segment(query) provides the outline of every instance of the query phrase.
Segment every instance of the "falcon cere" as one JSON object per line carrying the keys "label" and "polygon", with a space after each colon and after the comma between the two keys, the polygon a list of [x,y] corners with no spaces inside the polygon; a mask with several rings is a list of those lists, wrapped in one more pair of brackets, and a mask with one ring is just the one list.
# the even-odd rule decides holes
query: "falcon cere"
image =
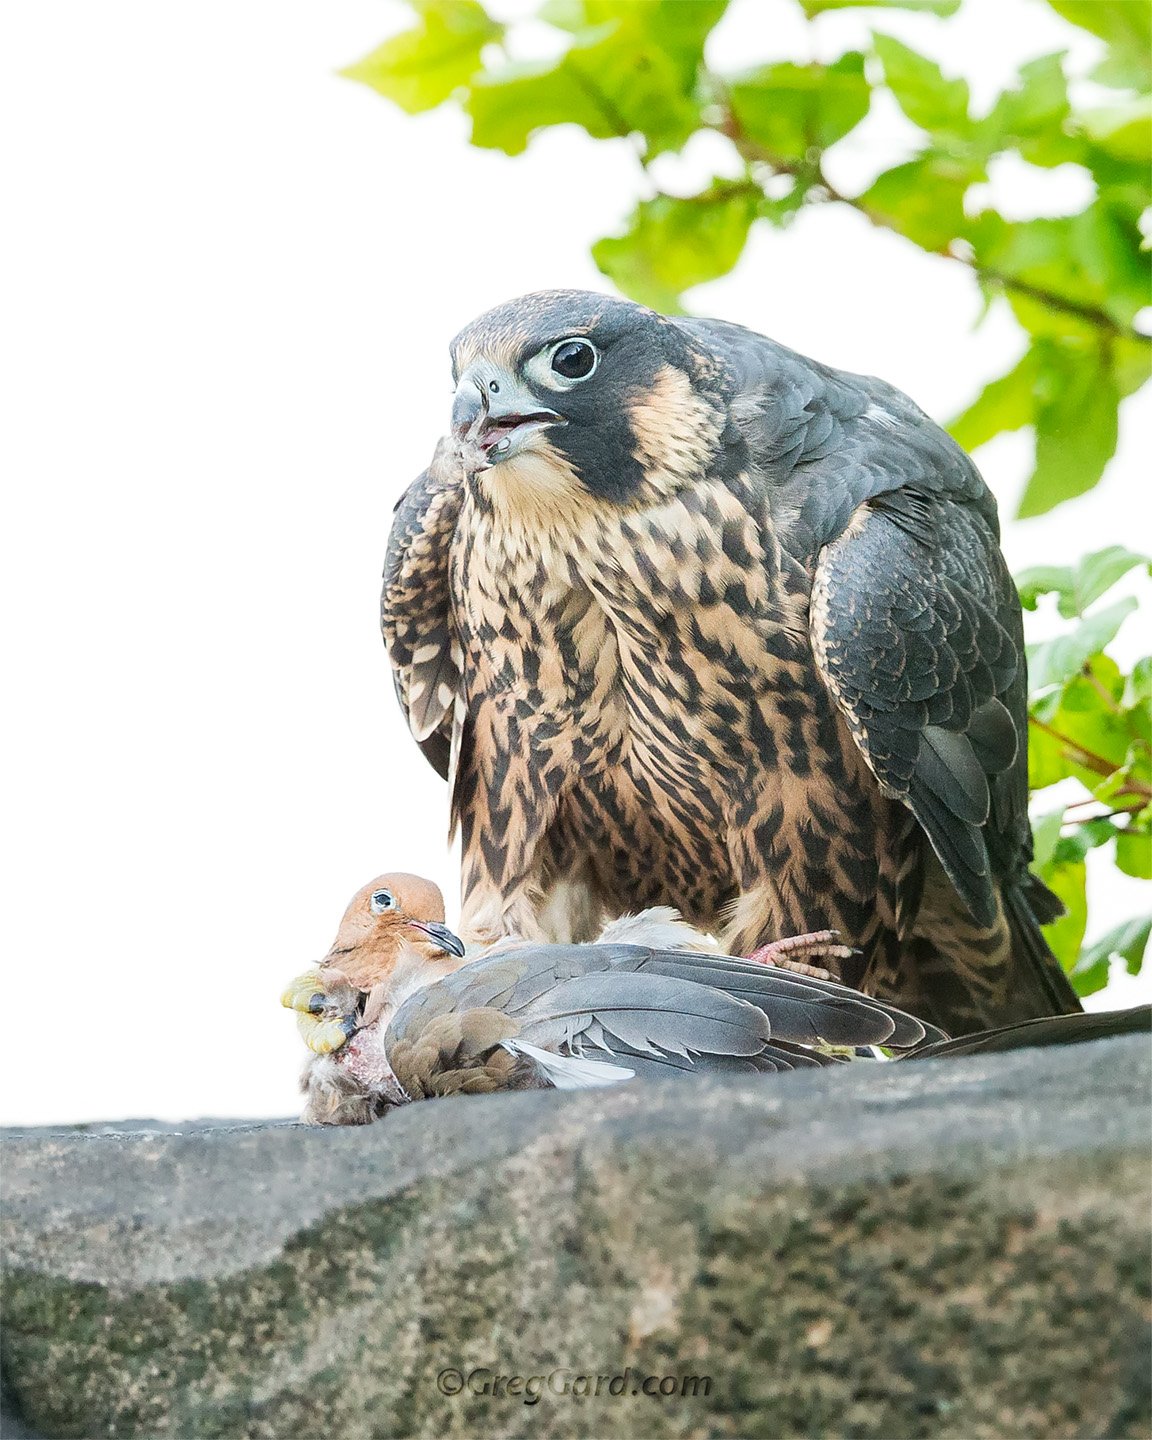
{"label": "falcon cere", "polygon": [[359,1124],[413,1098],[504,1089],[622,1084],[634,1078],[833,1065],[866,1046],[917,1055],[1092,1038],[1105,1027],[1145,1027],[1148,1012],[1087,1017],[1040,930],[1061,906],[1029,868],[1026,683],[1020,602],[1000,551],[994,501],[970,458],[906,396],[880,380],[834,371],[732,323],[665,317],[629,302],[571,290],[513,300],[474,321],[454,340],[451,433],[399,502],[387,551],[381,615],[397,693],[415,740],[449,787],[451,825],[462,848],[460,937],[445,929],[440,894],[415,876],[383,876],[354,896],[329,957],[285,992],[309,1044],[305,1119]]}

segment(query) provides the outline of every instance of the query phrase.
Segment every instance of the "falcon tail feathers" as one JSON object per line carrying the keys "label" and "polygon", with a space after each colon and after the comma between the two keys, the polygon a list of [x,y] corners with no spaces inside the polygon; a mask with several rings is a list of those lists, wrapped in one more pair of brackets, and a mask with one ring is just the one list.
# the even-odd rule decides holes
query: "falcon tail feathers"
{"label": "falcon tail feathers", "polygon": [[1048,945],[1029,901],[1029,894],[1018,884],[1008,883],[1003,886],[1003,902],[1011,938],[1014,970],[1013,998],[1024,1002],[1033,1016],[1080,1014],[1082,1005],[1060,963]]}
{"label": "falcon tail feathers", "polygon": [[1051,923],[1065,913],[1065,907],[1057,895],[1033,872],[1029,871],[1022,878],[1020,887],[1032,914],[1041,925]]}
{"label": "falcon tail feathers", "polygon": [[1045,1017],[932,1044],[903,1058],[915,1060],[986,1053],[999,1053],[1025,1048],[1073,1044],[1131,1034],[1152,1033],[1152,1006],[1144,1005],[1121,1011],[1073,1014]]}

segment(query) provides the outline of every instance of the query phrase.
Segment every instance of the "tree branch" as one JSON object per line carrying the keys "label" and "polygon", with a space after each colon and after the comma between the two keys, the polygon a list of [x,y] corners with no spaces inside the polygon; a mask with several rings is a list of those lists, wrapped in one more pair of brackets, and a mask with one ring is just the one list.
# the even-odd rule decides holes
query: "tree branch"
{"label": "tree branch", "polygon": [[[1104,310],[1072,299],[981,264],[977,260],[944,248],[932,250],[919,247],[929,253],[962,265],[986,284],[1041,304],[1050,309],[1077,317],[1108,333],[1146,345],[1152,345],[1152,337],[1119,322]],[[731,108],[725,103],[722,119],[712,127],[731,141],[746,164],[766,166],[776,174],[808,178],[821,190],[828,201],[849,206],[875,226],[907,238],[889,218],[872,210],[858,197],[846,195],[828,180],[819,162],[793,162],[771,153],[748,136]]]}
{"label": "tree branch", "polygon": [[[1087,769],[1106,778],[1114,775],[1119,767],[1103,757],[1085,749],[1072,739],[1035,716],[1030,714],[1029,723],[1048,735],[1064,746],[1070,759]],[[1141,797],[1146,801],[1152,801],[1152,789],[1129,779],[1117,790],[1115,798],[1130,794]]]}

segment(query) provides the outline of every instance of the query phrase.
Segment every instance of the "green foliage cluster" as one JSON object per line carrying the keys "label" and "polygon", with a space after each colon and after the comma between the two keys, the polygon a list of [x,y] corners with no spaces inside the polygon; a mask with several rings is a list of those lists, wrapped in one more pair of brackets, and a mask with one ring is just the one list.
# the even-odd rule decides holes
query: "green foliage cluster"
{"label": "green foliage cluster", "polygon": [[[967,81],[879,29],[866,51],[849,50],[828,62],[784,60],[729,74],[708,66],[704,48],[731,0],[540,0],[536,14],[561,40],[556,58],[527,64],[508,58],[515,29],[492,18],[479,0],[409,0],[417,23],[344,71],[414,114],[452,101],[470,117],[472,144],[519,155],[541,129],[574,123],[595,140],[629,139],[642,168],[706,130],[725,136],[740,161],[737,178],[716,177],[691,197],[657,193],[639,201],[620,234],[599,239],[591,249],[598,267],[624,294],[667,313],[683,313],[685,292],[734,268],[755,224],[787,227],[805,205],[842,205],[921,249],[967,268],[987,305],[1008,305],[1022,332],[1022,356],[1008,373],[991,381],[950,427],[961,444],[973,450],[1003,432],[1032,427],[1036,454],[1018,514],[1036,516],[1096,485],[1117,446],[1119,403],[1151,376],[1152,344],[1135,323],[1149,300],[1148,263],[1140,228],[1152,205],[1152,7],[1144,0],[1047,0],[1052,10],[1103,41],[1104,57],[1090,78],[1107,103],[1073,106],[1064,53],[1046,54],[1023,65],[1013,84],[980,113],[974,110]],[[1046,812],[1037,823],[1037,866],[1068,907],[1048,936],[1083,994],[1103,986],[1112,956],[1138,971],[1152,925],[1152,916],[1127,922],[1086,949],[1085,857],[1091,848],[1112,845],[1116,864],[1128,874],[1152,878],[1152,658],[1125,675],[1107,651],[1136,601],[1096,602],[1147,558],[1113,546],[1071,567],[1042,567],[1018,578],[1027,609],[1052,594],[1068,630],[1031,650],[1031,786],[1037,791],[1075,780],[1081,798]],[[1006,154],[1034,167],[1080,166],[1094,182],[1092,200],[1077,214],[1011,221],[978,198],[991,164]],[[865,120],[880,89],[887,90],[921,137],[915,154],[881,173],[860,193],[843,193],[826,175],[825,154]],[[921,11],[948,21],[962,0],[773,0],[773,6],[797,5],[813,26],[830,10]]]}
{"label": "green foliage cluster", "polygon": [[1085,557],[1077,567],[1045,566],[1028,570],[1016,578],[1025,608],[1036,609],[1041,596],[1054,594],[1060,616],[1075,623],[1068,632],[1029,647],[1030,699],[1029,784],[1035,793],[1072,778],[1080,785],[1081,799],[1041,814],[1035,825],[1037,870],[1065,904],[1066,914],[1047,929],[1049,942],[1070,972],[1080,994],[1089,994],[1107,984],[1110,956],[1122,957],[1132,974],[1139,972],[1152,925],[1152,915],[1124,923],[1091,946],[1082,947],[1087,920],[1086,855],[1097,846],[1111,845],[1118,869],[1137,878],[1152,879],[1152,658],[1141,659],[1126,677],[1105,650],[1137,603],[1131,596],[1100,607],[1116,583],[1135,568],[1152,573],[1150,558],[1116,546]]}

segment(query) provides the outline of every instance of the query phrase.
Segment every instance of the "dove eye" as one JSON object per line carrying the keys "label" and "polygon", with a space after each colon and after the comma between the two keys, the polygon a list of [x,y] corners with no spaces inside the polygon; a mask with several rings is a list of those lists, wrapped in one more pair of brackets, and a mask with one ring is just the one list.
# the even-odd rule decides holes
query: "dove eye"
{"label": "dove eye", "polygon": [[380,914],[397,908],[397,902],[393,894],[389,890],[381,889],[372,893],[370,907],[374,914]]}

